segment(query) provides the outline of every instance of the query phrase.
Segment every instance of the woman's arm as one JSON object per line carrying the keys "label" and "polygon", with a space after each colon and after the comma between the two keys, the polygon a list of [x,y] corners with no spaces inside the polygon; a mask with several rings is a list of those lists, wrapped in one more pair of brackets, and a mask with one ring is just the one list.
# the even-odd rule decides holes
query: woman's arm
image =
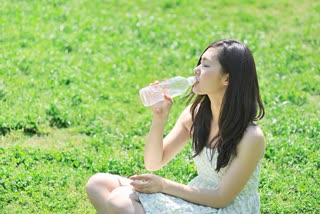
{"label": "woman's arm", "polygon": [[150,130],[146,140],[144,152],[144,159],[145,167],[149,170],[158,170],[169,162],[183,147],[187,143],[190,138],[190,130],[192,122],[191,121],[190,107],[188,107],[182,112],[175,125],[168,135],[163,139],[163,135],[165,126],[170,109],[171,105],[170,101],[166,100],[154,106],[153,107],[153,118]]}
{"label": "woman's arm", "polygon": [[238,147],[238,155],[233,160],[228,170],[222,179],[217,189],[208,189],[193,187],[181,184],[153,175],[140,175],[131,177],[132,180],[143,180],[143,182],[137,182],[133,181],[131,185],[138,191],[148,193],[157,192],[161,192],[181,198],[188,201],[206,206],[219,208],[227,206],[240,192],[244,187],[255,169],[259,161],[263,156],[265,148],[264,138],[261,130],[257,127],[249,127]]}

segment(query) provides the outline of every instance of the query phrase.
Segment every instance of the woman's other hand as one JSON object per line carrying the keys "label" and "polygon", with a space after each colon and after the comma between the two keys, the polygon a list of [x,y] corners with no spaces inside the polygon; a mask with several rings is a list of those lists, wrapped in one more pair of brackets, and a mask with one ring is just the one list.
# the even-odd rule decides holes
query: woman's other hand
{"label": "woman's other hand", "polygon": [[130,178],[132,181],[130,184],[136,191],[144,193],[153,193],[160,192],[163,190],[163,186],[165,181],[165,179],[159,176],[151,174],[144,174],[140,175],[135,175],[130,177]]}

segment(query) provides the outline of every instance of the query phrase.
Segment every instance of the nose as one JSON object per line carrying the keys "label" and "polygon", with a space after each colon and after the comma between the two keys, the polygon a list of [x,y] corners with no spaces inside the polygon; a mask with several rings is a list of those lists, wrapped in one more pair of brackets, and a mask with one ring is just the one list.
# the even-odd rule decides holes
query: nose
{"label": "nose", "polygon": [[195,66],[194,71],[195,75],[200,75],[200,65],[196,67]]}

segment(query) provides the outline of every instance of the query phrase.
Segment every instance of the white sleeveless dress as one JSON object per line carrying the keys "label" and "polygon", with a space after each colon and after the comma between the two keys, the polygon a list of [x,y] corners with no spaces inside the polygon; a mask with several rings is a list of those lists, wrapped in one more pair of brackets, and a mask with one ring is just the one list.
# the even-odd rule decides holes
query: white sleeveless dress
{"label": "white sleeveless dress", "polygon": [[[262,161],[260,160],[255,170],[243,189],[227,207],[218,209],[195,204],[176,197],[161,193],[146,194],[137,192],[137,194],[147,214],[216,214],[231,214],[235,213],[240,214],[255,214],[260,212],[260,200],[258,192],[258,187],[261,163]],[[210,158],[210,148],[204,148],[200,154],[193,159],[197,168],[198,176],[191,180],[188,185],[203,188],[211,188],[213,189],[217,187],[221,179],[228,169],[228,166],[222,169],[217,173],[215,169],[217,158],[217,152],[214,153],[212,164]]]}

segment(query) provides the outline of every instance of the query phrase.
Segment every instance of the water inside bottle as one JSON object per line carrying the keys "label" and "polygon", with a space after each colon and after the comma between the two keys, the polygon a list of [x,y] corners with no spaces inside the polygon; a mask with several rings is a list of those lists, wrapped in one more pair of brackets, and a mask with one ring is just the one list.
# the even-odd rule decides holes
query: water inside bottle
{"label": "water inside bottle", "polygon": [[[141,99],[145,107],[146,106],[151,106],[163,100],[164,98],[164,94],[166,94],[172,97],[172,98],[180,95],[186,92],[187,89],[196,82],[196,80],[195,76],[193,76],[186,78],[181,77],[177,76],[179,77],[172,78],[159,83],[158,85],[155,85],[144,88],[139,91]],[[174,80],[174,83],[170,82]]]}
{"label": "water inside bottle", "polygon": [[139,91],[140,97],[144,106],[151,106],[160,101],[163,100],[163,93],[158,89],[157,91],[156,88],[144,88]]}

